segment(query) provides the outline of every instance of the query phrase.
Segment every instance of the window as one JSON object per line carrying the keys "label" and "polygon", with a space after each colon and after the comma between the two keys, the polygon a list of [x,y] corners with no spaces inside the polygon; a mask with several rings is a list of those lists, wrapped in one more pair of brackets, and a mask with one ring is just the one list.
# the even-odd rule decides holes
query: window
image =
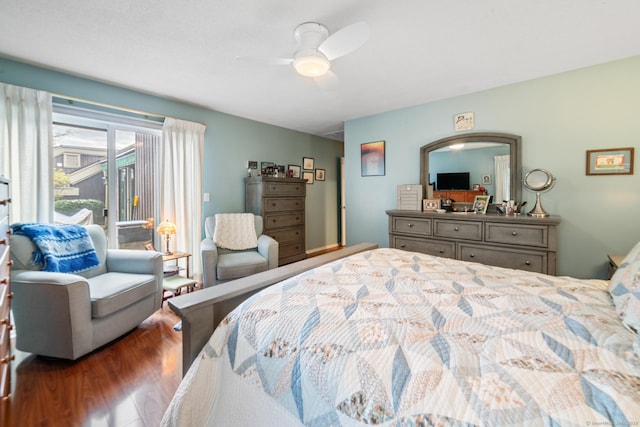
{"label": "window", "polygon": [[154,240],[154,225],[157,221],[159,207],[158,198],[158,172],[161,135],[161,123],[121,115],[54,104],[53,123],[54,189],[54,221],[60,223],[99,224],[105,228],[109,239],[110,247],[126,249],[144,249],[146,243]]}
{"label": "window", "polygon": [[80,166],[80,154],[68,153],[64,153],[63,156],[63,162],[64,168],[79,168]]}

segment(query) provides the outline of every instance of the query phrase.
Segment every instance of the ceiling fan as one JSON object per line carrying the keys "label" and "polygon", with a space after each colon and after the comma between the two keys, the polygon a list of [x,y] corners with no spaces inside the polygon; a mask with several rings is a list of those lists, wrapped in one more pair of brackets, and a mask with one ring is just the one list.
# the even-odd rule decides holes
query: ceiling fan
{"label": "ceiling fan", "polygon": [[292,58],[277,58],[265,59],[246,57],[237,57],[237,59],[256,59],[260,61],[278,65],[292,65],[299,74],[306,77],[318,78],[327,76],[335,80],[335,76],[331,71],[331,61],[354,51],[363,45],[369,37],[368,25],[363,22],[355,23],[341,29],[330,35],[326,26],[315,22],[307,22],[297,26],[294,31],[294,36],[297,46]]}

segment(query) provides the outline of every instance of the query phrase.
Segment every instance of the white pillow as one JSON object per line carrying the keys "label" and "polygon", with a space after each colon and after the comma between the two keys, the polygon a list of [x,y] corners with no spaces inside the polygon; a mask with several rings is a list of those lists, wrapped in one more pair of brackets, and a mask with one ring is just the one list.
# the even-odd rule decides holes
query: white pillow
{"label": "white pillow", "polygon": [[640,241],[627,255],[611,279],[609,287],[609,291],[612,296],[615,307],[618,314],[621,318],[622,322],[637,332],[640,331]]}

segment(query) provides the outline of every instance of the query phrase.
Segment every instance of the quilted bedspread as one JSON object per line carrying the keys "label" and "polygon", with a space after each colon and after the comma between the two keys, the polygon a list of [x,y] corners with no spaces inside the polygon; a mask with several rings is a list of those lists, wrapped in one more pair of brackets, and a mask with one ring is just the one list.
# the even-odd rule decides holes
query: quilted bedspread
{"label": "quilted bedspread", "polygon": [[556,277],[436,257],[393,249],[378,249],[339,260],[267,288],[238,307],[218,327],[183,380],[163,419],[163,425],[190,426],[359,426],[368,424],[386,426],[425,426],[432,425],[487,426],[525,425],[538,426],[632,426],[640,423],[640,361],[633,348],[637,336],[621,324],[604,281]]}

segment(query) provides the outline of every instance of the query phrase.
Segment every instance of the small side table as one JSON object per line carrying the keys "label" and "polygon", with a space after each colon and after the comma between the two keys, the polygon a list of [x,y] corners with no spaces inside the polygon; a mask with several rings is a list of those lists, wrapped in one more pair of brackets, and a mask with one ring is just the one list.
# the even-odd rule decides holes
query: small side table
{"label": "small side table", "polygon": [[176,265],[178,264],[178,260],[184,258],[186,259],[186,277],[190,277],[189,262],[191,255],[190,253],[177,251],[170,254],[164,254],[163,257],[163,262],[172,261],[176,260]]}
{"label": "small side table", "polygon": [[608,279],[611,279],[613,275],[623,261],[625,257],[624,255],[614,255],[608,254]]}
{"label": "small side table", "polygon": [[197,281],[191,278],[190,277],[190,273],[189,262],[191,255],[190,253],[177,251],[170,254],[163,255],[163,262],[175,261],[176,265],[179,265],[179,260],[184,258],[186,262],[185,275],[176,274],[163,278],[163,285],[164,292],[163,296],[162,303],[169,298],[180,295],[185,288],[187,292],[191,292],[197,286]]}

